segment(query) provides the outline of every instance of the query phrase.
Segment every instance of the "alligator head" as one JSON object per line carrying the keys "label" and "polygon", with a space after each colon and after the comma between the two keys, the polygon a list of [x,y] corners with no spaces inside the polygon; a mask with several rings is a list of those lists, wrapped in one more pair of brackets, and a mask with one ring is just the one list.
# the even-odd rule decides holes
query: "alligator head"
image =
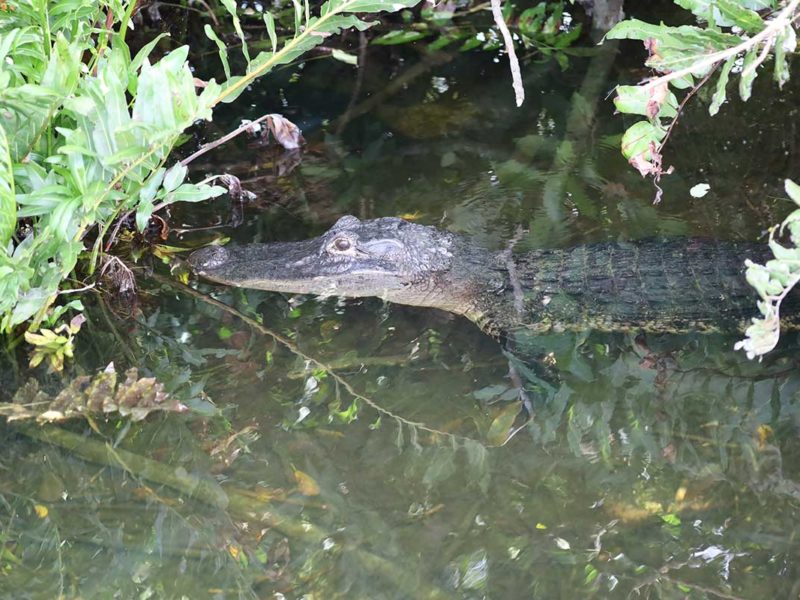
{"label": "alligator head", "polygon": [[339,219],[329,231],[316,238],[301,241],[252,244],[236,247],[208,247],[194,252],[187,260],[198,274],[214,282],[242,287],[284,292],[349,297],[376,296],[396,303],[437,307],[463,314],[467,312],[468,297],[458,292],[463,286],[454,280],[455,253],[460,241],[456,235],[438,229],[409,222],[399,218],[383,218],[362,221],[351,215]]}

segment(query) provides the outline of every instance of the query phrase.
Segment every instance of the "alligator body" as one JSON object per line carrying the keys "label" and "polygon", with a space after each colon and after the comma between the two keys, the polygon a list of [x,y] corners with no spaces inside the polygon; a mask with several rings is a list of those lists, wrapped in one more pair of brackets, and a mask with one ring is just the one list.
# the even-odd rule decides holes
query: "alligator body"
{"label": "alligator body", "polygon": [[756,296],[744,279],[744,258],[763,261],[769,251],[761,244],[733,243],[698,239],[654,240],[632,243],[599,243],[564,249],[494,252],[477,246],[463,236],[394,218],[364,220],[346,215],[321,237],[302,241],[205,248],[194,252],[188,260],[198,274],[215,282],[242,287],[295,293],[355,297],[373,296],[408,305],[434,307],[466,316],[492,335],[522,327],[538,332],[589,329],[676,332],[740,329],[754,314]]}

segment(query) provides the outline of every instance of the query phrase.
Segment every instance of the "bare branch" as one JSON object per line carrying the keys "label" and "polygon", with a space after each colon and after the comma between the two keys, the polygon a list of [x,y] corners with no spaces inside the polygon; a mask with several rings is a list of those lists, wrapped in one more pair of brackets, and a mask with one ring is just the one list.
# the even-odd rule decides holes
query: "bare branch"
{"label": "bare branch", "polygon": [[[524,101],[525,96],[519,63],[516,55],[512,38],[503,16],[500,0],[491,0],[491,7],[494,20],[503,37],[506,50],[508,55],[512,79],[512,83],[515,94],[516,104],[519,108]],[[800,0],[795,0],[796,2],[800,2]]]}

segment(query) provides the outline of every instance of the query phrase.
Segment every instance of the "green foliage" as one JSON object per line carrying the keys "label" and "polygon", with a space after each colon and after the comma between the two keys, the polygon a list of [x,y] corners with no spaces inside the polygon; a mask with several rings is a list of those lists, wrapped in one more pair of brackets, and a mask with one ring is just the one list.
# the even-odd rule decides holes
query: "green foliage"
{"label": "green foliage", "polygon": [[[762,316],[755,319],[745,332],[746,338],[736,343],[736,349],[743,349],[749,358],[760,357],[775,348],[780,337],[781,317],[781,305],[800,280],[800,208],[793,211],[783,222],[780,227],[773,227],[770,232],[769,244],[775,258],[762,265],[747,261],[747,280],[758,293],[761,299],[757,305]],[[785,190],[789,197],[800,207],[800,186],[790,180],[785,180]],[[791,247],[782,246],[774,237],[788,231]]]}
{"label": "green foliage", "polygon": [[[151,45],[132,60],[127,46],[117,38],[110,48],[90,25],[105,20],[104,12],[121,13],[116,5],[81,0],[52,7],[43,2],[20,2],[0,25],[0,103],[0,172],[3,218],[0,234],[4,243],[0,261],[0,331],[9,332],[32,317],[31,329],[35,330],[76,266],[88,233],[96,236],[90,267],[94,267],[105,232],[120,213],[131,210],[148,215],[156,198],[168,204],[178,200],[201,200],[224,192],[223,188],[179,182],[171,188],[163,185],[163,165],[182,132],[196,120],[210,118],[213,99],[220,88],[212,83],[198,96],[186,59],[188,48],[179,48],[151,66],[147,58]],[[147,219],[139,218],[141,228]]]}
{"label": "green foliage", "polygon": [[[329,36],[351,28],[362,31],[375,24],[361,19],[353,13],[365,13],[392,12],[412,7],[417,4],[419,0],[398,0],[390,4],[379,0],[329,0],[320,7],[319,16],[311,16],[309,1],[293,0],[295,10],[294,35],[279,49],[274,16],[265,16],[264,21],[272,48],[272,51],[262,51],[251,60],[247,42],[235,20],[234,25],[241,39],[243,55],[247,65],[245,75],[228,77],[215,102],[231,102],[240,95],[253,80],[268,73],[275,67],[290,63],[302,55],[320,44]],[[207,28],[206,33],[218,46],[220,58],[227,75],[229,71],[229,61],[227,48]],[[224,4],[235,18],[235,8],[232,2]]]}
{"label": "green foliage", "polygon": [[[267,14],[264,19],[273,48],[252,58],[233,1],[222,0],[240,40],[247,68],[244,74],[232,76],[226,46],[208,26],[205,33],[217,44],[227,79],[222,85],[212,80],[198,94],[188,61],[188,47],[177,48],[154,63],[148,58],[159,38],[150,41],[133,59],[124,38],[133,3],[90,0],[68,0],[54,4],[36,0],[22,0],[4,11],[0,26],[0,258],[0,332],[9,333],[30,319],[29,330],[36,331],[75,269],[83,252],[92,244],[87,271],[93,273],[110,228],[122,215],[135,214],[137,228],[143,231],[154,211],[175,202],[197,202],[225,193],[222,187],[187,182],[187,169],[179,164],[169,169],[164,165],[185,131],[199,120],[211,120],[213,107],[220,102],[230,102],[256,78],[269,72],[273,67],[293,61],[331,35],[351,26],[362,30],[370,25],[352,13],[391,11],[413,6],[418,0],[399,0],[388,5],[376,0],[332,0],[322,5],[319,16],[311,16],[309,4],[295,3],[295,34],[279,50],[274,19]],[[110,29],[97,29],[95,23],[110,23]]]}
{"label": "green foliage", "polygon": [[[666,172],[661,167],[662,152],[670,125],[677,116],[678,101],[672,90],[693,90],[685,93],[687,99],[699,87],[711,80],[715,70],[721,67],[709,107],[709,114],[715,115],[727,98],[727,88],[731,74],[739,75],[738,93],[744,101],[750,97],[754,80],[767,57],[774,56],[774,79],[781,86],[789,79],[786,55],[796,50],[795,20],[799,13],[797,0],[780,4],[777,0],[676,0],[676,4],[691,11],[702,25],[674,27],[650,24],[634,19],[621,22],[606,35],[607,39],[642,39],[649,53],[646,65],[662,75],[636,86],[618,86],[615,104],[619,112],[643,116],[648,120],[637,122],[627,130],[622,142],[622,153],[641,174],[659,177]],[[757,11],[777,10],[781,4],[783,9],[771,19],[765,21]]]}
{"label": "green foliage", "polygon": [[[409,12],[404,13],[404,23],[395,25],[393,29],[371,40],[372,45],[400,45],[425,40],[424,51],[432,53],[447,47],[455,47],[462,52],[477,50],[495,52],[503,46],[502,39],[495,25],[484,26],[471,17],[483,5],[471,2],[457,7],[444,3],[426,5],[420,10],[419,18],[414,18]],[[533,8],[525,8],[516,15],[513,3],[503,3],[502,11],[507,24],[518,33],[514,40],[525,49],[534,48],[544,57],[554,57],[562,68],[566,68],[568,61],[566,52],[581,35],[582,29],[580,24],[565,25],[564,18],[566,1],[556,2],[538,2]]]}

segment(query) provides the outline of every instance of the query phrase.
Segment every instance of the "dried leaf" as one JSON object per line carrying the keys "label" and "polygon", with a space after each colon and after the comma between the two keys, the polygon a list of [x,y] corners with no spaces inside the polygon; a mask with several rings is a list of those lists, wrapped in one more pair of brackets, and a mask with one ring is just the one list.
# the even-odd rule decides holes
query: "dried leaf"
{"label": "dried leaf", "polygon": [[272,114],[267,121],[267,129],[274,137],[276,141],[288,150],[298,149],[306,143],[299,128],[293,123],[279,114]]}
{"label": "dried leaf", "polygon": [[669,96],[669,86],[667,82],[663,82],[653,87],[650,91],[650,99],[648,102],[646,111],[648,118],[653,119],[658,115],[664,102]]}
{"label": "dried leaf", "polygon": [[637,155],[630,158],[629,163],[636,168],[643,177],[652,174],[656,174],[658,170],[656,166],[653,163],[646,159],[644,153]]}
{"label": "dried leaf", "polygon": [[240,180],[235,176],[227,173],[220,176],[218,181],[226,187],[231,198],[238,201],[249,201],[256,198],[256,194],[242,188]]}

